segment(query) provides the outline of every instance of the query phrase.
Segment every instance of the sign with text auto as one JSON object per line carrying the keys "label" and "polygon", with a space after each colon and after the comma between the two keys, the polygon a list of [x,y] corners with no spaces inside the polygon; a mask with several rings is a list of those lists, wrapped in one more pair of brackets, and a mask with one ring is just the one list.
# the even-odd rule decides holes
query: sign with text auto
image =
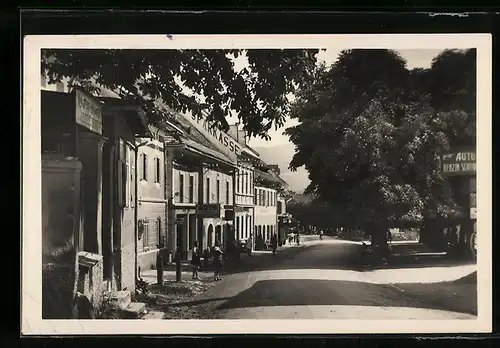
{"label": "sign with text auto", "polygon": [[85,128],[93,132],[98,134],[102,134],[102,115],[101,106],[97,100],[90,95],[79,89],[75,89],[75,104],[76,108],[75,113],[75,119],[76,123]]}
{"label": "sign with text auto", "polygon": [[200,118],[194,115],[190,114],[182,114],[183,118],[185,119],[200,132],[217,147],[218,150],[229,158],[231,161],[236,162],[237,160],[237,156],[241,153],[242,149],[241,145],[228,134],[214,127],[211,127],[208,122],[204,118]]}
{"label": "sign with text auto", "polygon": [[220,204],[198,204],[196,208],[196,212],[199,217],[208,218],[220,218],[221,216],[221,208]]}
{"label": "sign with text auto", "polygon": [[441,156],[441,167],[443,175],[447,176],[466,175],[475,175],[476,171],[476,153],[475,149],[464,149],[466,150],[453,151],[446,153]]}

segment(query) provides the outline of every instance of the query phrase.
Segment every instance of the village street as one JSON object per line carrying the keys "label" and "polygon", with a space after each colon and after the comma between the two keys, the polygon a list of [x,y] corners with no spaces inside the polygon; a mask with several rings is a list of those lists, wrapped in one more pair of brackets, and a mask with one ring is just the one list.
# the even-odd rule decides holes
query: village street
{"label": "village street", "polygon": [[[242,256],[241,265],[235,269],[227,268],[221,282],[213,282],[211,272],[201,272],[202,281],[191,281],[189,272],[183,272],[184,282],[205,283],[208,290],[172,305],[173,308],[197,309],[202,317],[220,319],[360,319],[463,319],[474,318],[477,311],[477,287],[475,278],[476,264],[461,264],[455,265],[444,259],[422,253],[420,257],[408,257],[413,243],[401,243],[401,247],[395,244],[392,249],[408,253],[400,256],[406,265],[362,272],[351,267],[360,247],[359,243],[326,237],[320,242],[317,236],[303,236],[300,246],[283,246],[275,257],[269,253],[256,253],[254,257]],[[149,282],[154,283],[156,271],[148,271],[142,276]],[[175,279],[175,272],[165,271],[166,279]],[[419,264],[411,264],[410,258]],[[427,257],[434,258],[426,262]]]}

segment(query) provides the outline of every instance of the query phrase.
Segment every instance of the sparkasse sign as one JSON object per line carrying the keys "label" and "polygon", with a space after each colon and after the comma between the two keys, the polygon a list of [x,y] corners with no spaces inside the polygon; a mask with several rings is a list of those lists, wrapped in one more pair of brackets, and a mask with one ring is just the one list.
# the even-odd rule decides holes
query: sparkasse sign
{"label": "sparkasse sign", "polygon": [[199,131],[204,135],[216,146],[219,151],[228,157],[231,161],[236,162],[237,160],[237,156],[242,152],[242,147],[231,136],[224,132],[214,127],[210,127],[209,123],[203,118],[198,117],[192,114],[181,114],[185,119]]}
{"label": "sparkasse sign", "polygon": [[457,150],[446,153],[441,156],[441,167],[443,175],[447,176],[464,175],[475,175],[476,171],[476,153],[475,149],[464,149],[460,150]]}

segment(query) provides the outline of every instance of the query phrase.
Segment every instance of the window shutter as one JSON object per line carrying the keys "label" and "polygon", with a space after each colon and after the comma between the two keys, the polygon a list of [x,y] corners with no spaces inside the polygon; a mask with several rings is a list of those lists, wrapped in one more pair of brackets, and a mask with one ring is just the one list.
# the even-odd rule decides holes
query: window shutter
{"label": "window shutter", "polygon": [[122,160],[118,160],[117,165],[117,202],[119,207],[123,207],[124,205],[125,186],[124,177],[124,168],[125,170],[124,164]]}
{"label": "window shutter", "polygon": [[131,164],[130,169],[130,206],[133,207],[135,206],[136,191],[135,178],[135,169]]}
{"label": "window shutter", "polygon": [[158,244],[160,247],[163,246],[163,242],[162,227],[162,222],[161,217],[158,217],[157,222],[157,228],[158,240]]}

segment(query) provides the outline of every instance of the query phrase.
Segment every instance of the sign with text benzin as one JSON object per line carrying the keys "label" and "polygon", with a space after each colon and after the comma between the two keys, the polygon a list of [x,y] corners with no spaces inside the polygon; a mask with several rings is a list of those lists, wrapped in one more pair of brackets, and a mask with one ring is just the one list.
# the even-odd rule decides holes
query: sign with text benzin
{"label": "sign with text benzin", "polygon": [[453,151],[443,154],[441,158],[441,164],[443,175],[449,176],[460,175],[475,175],[476,171],[476,150],[463,150],[461,151]]}
{"label": "sign with text benzin", "polygon": [[196,212],[199,217],[208,218],[220,218],[221,216],[221,208],[220,204],[198,204],[197,207]]}
{"label": "sign with text benzin", "polygon": [[93,132],[98,134],[102,134],[102,117],[101,106],[98,101],[88,94],[79,89],[75,89],[75,104],[76,108],[75,112],[75,119],[76,123],[85,128]]}

